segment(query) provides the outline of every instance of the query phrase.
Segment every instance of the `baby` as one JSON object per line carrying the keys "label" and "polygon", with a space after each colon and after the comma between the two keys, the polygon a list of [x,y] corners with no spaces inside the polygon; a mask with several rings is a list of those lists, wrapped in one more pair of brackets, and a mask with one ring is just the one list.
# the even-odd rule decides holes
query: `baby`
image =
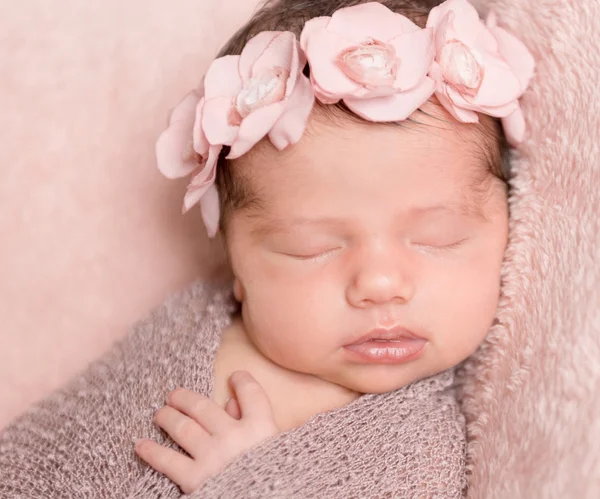
{"label": "baby", "polygon": [[181,388],[171,393],[167,405],[156,413],[155,420],[191,457],[148,440],[139,440],[135,450],[142,459],[190,494],[245,450],[278,433],[300,426],[317,414],[343,407],[365,394],[385,394],[448,370],[472,355],[484,338],[494,318],[500,289],[500,273],[508,232],[507,184],[504,163],[506,144],[515,145],[523,138],[524,124],[518,101],[533,74],[533,59],[521,42],[497,26],[492,15],[483,23],[467,0],[448,0],[429,11],[426,1],[391,0],[369,4],[355,0],[280,0],[267,4],[229,43],[207,71],[202,90],[191,92],[172,113],[170,125],[157,142],[158,167],[169,178],[193,175],[185,197],[184,212],[199,202],[209,236],[221,233],[234,277],[233,291],[241,311],[222,332],[214,366],[214,391],[210,398]]}

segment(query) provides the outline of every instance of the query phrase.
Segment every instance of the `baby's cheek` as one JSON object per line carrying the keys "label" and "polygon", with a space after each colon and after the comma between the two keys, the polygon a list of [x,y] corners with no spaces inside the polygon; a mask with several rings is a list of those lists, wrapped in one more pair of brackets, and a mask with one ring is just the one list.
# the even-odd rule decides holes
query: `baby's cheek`
{"label": "baby's cheek", "polygon": [[437,332],[436,343],[442,357],[447,358],[448,364],[452,365],[462,361],[474,352],[485,338],[493,322],[497,308],[499,292],[499,283],[489,272],[486,277],[485,272],[467,271],[451,286],[447,286],[444,296],[438,295],[437,317],[442,319],[435,329]]}
{"label": "baby's cheek", "polygon": [[323,348],[323,341],[334,340],[339,329],[340,320],[335,315],[331,297],[316,287],[305,287],[293,281],[277,287],[267,286],[260,289],[249,290],[245,305],[246,311],[244,319],[247,327],[252,329],[256,342],[260,344],[264,354],[290,368],[295,361],[299,362],[308,357],[314,357]]}

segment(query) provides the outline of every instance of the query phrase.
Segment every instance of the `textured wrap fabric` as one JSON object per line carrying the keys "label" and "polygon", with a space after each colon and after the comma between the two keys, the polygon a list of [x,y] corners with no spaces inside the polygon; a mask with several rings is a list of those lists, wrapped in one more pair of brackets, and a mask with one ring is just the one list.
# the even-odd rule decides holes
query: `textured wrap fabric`
{"label": "textured wrap fabric", "polygon": [[[165,396],[178,385],[208,395],[213,390],[213,365],[221,330],[229,324],[235,307],[228,283],[198,282],[170,299],[139,324],[106,354],[64,387],[34,405],[0,433],[0,497],[13,499],[182,498],[178,487],[137,457],[133,449],[134,438],[147,437],[182,451],[152,420],[155,411],[164,405]],[[315,416],[303,426],[275,436],[242,454],[195,493],[184,497],[196,498],[292,497],[406,497],[449,498],[461,496],[465,485],[465,450],[464,421],[454,397],[452,385],[455,374],[450,370],[386,394],[363,396],[345,407]]]}
{"label": "textured wrap fabric", "polygon": [[502,295],[494,324],[480,350],[456,373],[462,381],[460,398],[468,423],[469,498],[512,499],[521,498],[600,499],[600,96],[600,0],[565,0],[480,0],[482,14],[493,8],[503,26],[523,40],[536,59],[536,75],[522,103],[528,125],[528,136],[513,158],[510,203],[510,238],[504,261]]}

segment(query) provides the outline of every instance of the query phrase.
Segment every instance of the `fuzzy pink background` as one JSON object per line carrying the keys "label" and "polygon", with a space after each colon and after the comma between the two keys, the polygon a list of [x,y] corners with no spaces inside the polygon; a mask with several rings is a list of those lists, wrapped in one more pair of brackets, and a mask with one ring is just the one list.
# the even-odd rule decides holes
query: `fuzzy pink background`
{"label": "fuzzy pink background", "polygon": [[463,405],[468,421],[471,476],[469,494],[471,499],[496,498],[600,498],[600,101],[598,94],[600,87],[600,2],[596,0],[500,0],[477,2],[495,8],[501,24],[520,36],[537,59],[537,76],[523,100],[530,138],[522,145],[513,164],[517,176],[512,183],[510,241],[505,260],[503,295],[497,315],[498,321],[479,353],[466,366]]}
{"label": "fuzzy pink background", "polygon": [[[179,210],[185,180],[176,189],[154,169],[153,140],[164,127],[170,107],[197,82],[219,47],[250,14],[257,0],[129,0],[53,0],[0,1],[0,165],[0,234],[0,427],[107,349],[128,327],[171,292],[216,269],[221,260],[218,246],[206,243],[197,212],[181,218]],[[537,76],[523,103],[531,135],[513,161],[518,176],[513,180],[511,235],[504,271],[505,286],[496,324],[485,344],[464,370],[463,403],[469,419],[470,498],[600,498],[600,163],[600,51],[600,2],[596,0],[497,0],[479,3],[483,12],[490,5],[499,13],[500,24],[520,35],[538,60]]]}

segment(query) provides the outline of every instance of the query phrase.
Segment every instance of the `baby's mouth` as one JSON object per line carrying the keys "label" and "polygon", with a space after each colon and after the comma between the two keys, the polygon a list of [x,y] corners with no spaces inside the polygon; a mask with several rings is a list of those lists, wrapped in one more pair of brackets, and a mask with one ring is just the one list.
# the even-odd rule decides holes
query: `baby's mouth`
{"label": "baby's mouth", "polygon": [[394,364],[406,362],[413,360],[422,355],[428,342],[405,328],[399,326],[389,329],[378,328],[371,331],[354,342],[349,344],[344,347],[355,361],[371,363],[383,363]]}

